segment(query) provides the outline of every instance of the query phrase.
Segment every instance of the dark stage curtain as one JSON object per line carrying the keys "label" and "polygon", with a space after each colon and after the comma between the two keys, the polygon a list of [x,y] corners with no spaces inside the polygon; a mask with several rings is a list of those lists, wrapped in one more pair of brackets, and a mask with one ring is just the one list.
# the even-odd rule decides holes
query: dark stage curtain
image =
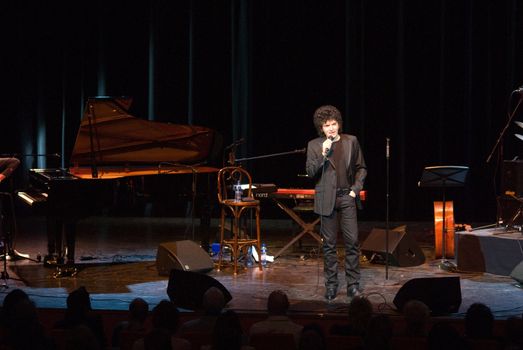
{"label": "dark stage curtain", "polygon": [[[465,187],[449,190],[446,198],[454,200],[456,222],[494,222],[502,161],[520,155],[523,144],[513,133],[523,133],[512,123],[490,162],[485,162],[508,119],[507,113],[522,95],[510,93],[523,84],[523,4],[516,0],[437,0],[429,1],[403,0],[288,0],[284,1],[206,0],[96,1],[27,1],[4,4],[1,15],[1,126],[0,152],[22,154],[61,153],[62,159],[23,157],[24,170],[38,166],[67,166],[86,97],[97,95],[128,95],[135,99],[131,112],[136,117],[165,122],[195,124],[213,128],[223,135],[225,145],[243,137],[247,142],[238,148],[238,157],[250,157],[302,149],[316,133],[311,122],[314,109],[323,104],[337,105],[344,114],[344,131],[357,135],[364,150],[369,172],[367,181],[368,199],[359,218],[378,221],[385,219],[386,179],[385,138],[391,138],[390,206],[392,220],[432,220],[432,201],[441,197],[441,190],[417,188],[423,167],[431,165],[469,165],[471,174]],[[258,182],[272,182],[282,187],[311,186],[303,178],[305,157],[304,153],[244,162]],[[19,170],[19,186],[23,188],[25,179]],[[523,119],[519,110],[514,119]]]}

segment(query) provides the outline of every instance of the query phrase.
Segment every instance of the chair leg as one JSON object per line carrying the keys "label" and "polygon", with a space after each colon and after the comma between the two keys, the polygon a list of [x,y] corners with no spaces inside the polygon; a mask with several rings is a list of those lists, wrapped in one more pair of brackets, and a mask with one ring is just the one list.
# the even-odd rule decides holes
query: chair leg
{"label": "chair leg", "polygon": [[234,275],[237,275],[238,271],[238,257],[239,253],[238,248],[238,237],[240,233],[240,228],[239,223],[240,225],[238,214],[236,211],[234,217],[235,215],[234,222],[235,224],[233,230],[234,241],[232,250],[233,252]]}
{"label": "chair leg", "polygon": [[261,244],[260,225],[260,210],[258,206],[256,209],[256,226],[257,244],[257,248],[259,253],[259,257],[258,262],[260,272],[261,271],[263,271],[263,268],[261,258]]}
{"label": "chair leg", "polygon": [[217,270],[218,271],[222,270],[221,269],[222,260],[223,256],[223,251],[224,243],[223,245],[224,238],[224,234],[225,214],[223,206],[221,210],[220,239],[220,245],[218,261]]}

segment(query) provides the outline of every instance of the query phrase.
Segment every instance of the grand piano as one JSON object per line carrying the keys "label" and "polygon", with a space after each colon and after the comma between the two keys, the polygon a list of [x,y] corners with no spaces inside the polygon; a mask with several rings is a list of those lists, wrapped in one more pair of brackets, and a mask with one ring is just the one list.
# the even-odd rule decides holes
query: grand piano
{"label": "grand piano", "polygon": [[[48,253],[43,263],[74,264],[75,236],[76,223],[79,219],[100,213],[104,208],[119,206],[122,202],[118,196],[122,187],[126,188],[126,193],[138,191],[143,192],[147,184],[161,185],[160,178],[170,177],[170,183],[183,183],[183,181],[173,180],[172,176],[182,175],[189,178],[188,185],[190,189],[184,188],[179,190],[190,194],[185,200],[192,205],[190,215],[194,217],[195,201],[199,198],[208,199],[212,198],[212,188],[204,186],[215,182],[208,177],[216,173],[219,169],[210,165],[221,146],[220,136],[213,130],[200,126],[165,123],[143,120],[130,115],[128,111],[132,101],[125,97],[94,97],[87,100],[84,113],[70,158],[70,167],[66,169],[30,169],[30,186],[28,190],[18,192],[18,196],[27,204],[47,217]],[[210,221],[210,213],[208,218],[202,216],[202,220]],[[208,193],[199,193],[201,188]],[[194,240],[194,221],[192,225]],[[203,206],[210,210],[208,204]],[[200,179],[203,175],[207,179]]]}

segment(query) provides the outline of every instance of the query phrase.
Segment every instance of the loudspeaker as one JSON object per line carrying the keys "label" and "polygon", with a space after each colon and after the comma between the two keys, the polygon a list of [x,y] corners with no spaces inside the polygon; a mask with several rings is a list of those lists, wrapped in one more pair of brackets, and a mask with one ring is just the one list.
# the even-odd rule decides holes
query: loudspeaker
{"label": "loudspeaker", "polygon": [[[401,226],[392,230],[389,230],[388,247],[390,265],[406,267],[422,265],[425,261],[425,257],[423,252],[413,238],[407,232],[405,226]],[[386,242],[386,230],[382,229],[374,228],[369,234],[367,238],[363,243],[361,247],[362,253],[366,256],[369,261],[374,263],[385,264],[387,255]]]}
{"label": "loudspeaker", "polygon": [[181,240],[183,241],[167,242],[161,243],[157,251],[156,264],[159,275],[165,276],[169,276],[171,270],[175,269],[187,271],[202,272],[208,272],[212,270],[214,266],[213,262],[208,253],[203,250],[199,245],[192,241],[188,240]]}
{"label": "loudspeaker", "polygon": [[523,261],[522,261],[514,268],[510,274],[510,277],[518,282],[518,284],[523,284]]}
{"label": "loudspeaker", "polygon": [[175,269],[171,270],[167,289],[167,293],[171,301],[174,302],[178,306],[187,309],[195,310],[201,307],[203,296],[208,289],[212,287],[215,287],[221,290],[224,296],[226,305],[232,298],[232,297],[228,290],[218,281],[210,276],[195,272],[194,272]]}
{"label": "loudspeaker", "polygon": [[428,306],[431,311],[432,315],[441,315],[458,312],[462,300],[459,277],[442,277],[438,278],[417,278],[409,280],[400,288],[393,301],[394,304],[401,313],[404,305],[409,301],[415,299],[423,302]]}

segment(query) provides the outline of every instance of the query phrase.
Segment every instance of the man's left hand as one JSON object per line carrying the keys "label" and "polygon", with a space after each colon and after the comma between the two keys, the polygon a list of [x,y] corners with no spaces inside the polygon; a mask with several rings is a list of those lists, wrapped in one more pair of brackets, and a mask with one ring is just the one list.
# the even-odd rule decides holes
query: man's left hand
{"label": "man's left hand", "polygon": [[356,194],[352,189],[349,194],[351,197],[355,198],[356,196]]}

